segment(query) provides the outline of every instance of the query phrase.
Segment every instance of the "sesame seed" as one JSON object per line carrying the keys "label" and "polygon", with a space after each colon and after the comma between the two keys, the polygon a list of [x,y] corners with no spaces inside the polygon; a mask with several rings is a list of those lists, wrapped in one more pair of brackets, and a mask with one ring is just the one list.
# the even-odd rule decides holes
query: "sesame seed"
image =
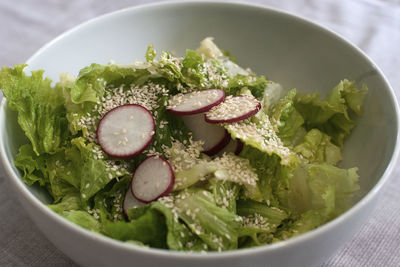
{"label": "sesame seed", "polygon": [[261,150],[270,154],[274,153],[278,155],[281,159],[281,164],[287,165],[291,162],[293,153],[286,147],[284,145],[280,139],[276,134],[274,127],[268,118],[269,117],[265,117],[257,124],[250,122],[246,120],[240,122],[230,123],[224,125],[227,130],[234,135],[235,138],[238,138],[245,142],[248,141],[252,143],[256,143],[260,145]]}
{"label": "sesame seed", "polygon": [[[228,179],[239,184],[244,185],[256,186],[257,180],[258,182],[258,177],[256,173],[251,169],[249,161],[247,159],[241,158],[232,154],[225,154],[221,157],[214,160],[221,166],[224,171],[221,175],[217,175],[220,173],[216,173],[216,178],[222,180]],[[222,203],[228,203],[226,206],[229,206],[229,203],[226,198],[224,198]]]}

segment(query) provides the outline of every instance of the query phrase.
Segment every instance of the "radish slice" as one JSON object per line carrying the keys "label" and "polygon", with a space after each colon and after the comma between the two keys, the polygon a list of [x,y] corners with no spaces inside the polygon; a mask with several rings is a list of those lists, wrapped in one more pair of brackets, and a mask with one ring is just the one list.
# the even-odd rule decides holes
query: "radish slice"
{"label": "radish slice", "polygon": [[256,114],[261,108],[261,104],[255,97],[247,95],[242,95],[238,96],[229,96],[225,98],[224,102],[214,107],[206,113],[205,117],[205,121],[211,123],[229,123],[244,120]]}
{"label": "radish slice", "polygon": [[126,217],[128,217],[128,215],[127,211],[130,209],[140,207],[145,205],[145,203],[141,202],[134,197],[130,188],[129,187],[125,194],[122,207],[123,207],[123,211]]}
{"label": "radish slice", "polygon": [[127,104],[115,108],[106,113],[99,123],[97,130],[97,139],[104,152],[111,156],[119,158],[125,158],[134,156],[146,149],[153,139],[155,128],[155,122],[150,112],[145,108],[139,105],[133,104]]}
{"label": "radish slice", "polygon": [[174,182],[175,177],[172,169],[169,163],[164,159],[158,156],[150,156],[140,163],[140,164],[136,169],[132,177],[131,190],[135,198],[140,201],[146,203],[152,202],[160,197],[167,195],[172,190]]}
{"label": "radish slice", "polygon": [[205,90],[197,91],[185,94],[179,94],[172,97],[169,102],[168,109],[171,112],[180,115],[189,115],[201,113],[205,112],[209,110],[213,107],[219,104],[224,100],[225,94],[224,90],[218,89],[209,89]]}
{"label": "radish slice", "polygon": [[217,156],[221,156],[225,153],[234,153],[235,155],[239,155],[243,148],[243,142],[242,142],[238,139],[234,139],[230,138],[229,142],[217,155]]}
{"label": "radish slice", "polygon": [[203,113],[200,114],[183,116],[182,118],[185,124],[193,133],[193,139],[196,141],[200,140],[204,141],[203,148],[203,153],[207,154],[207,155],[211,156],[217,153],[224,147],[229,143],[230,136],[226,130],[223,127],[205,122]]}

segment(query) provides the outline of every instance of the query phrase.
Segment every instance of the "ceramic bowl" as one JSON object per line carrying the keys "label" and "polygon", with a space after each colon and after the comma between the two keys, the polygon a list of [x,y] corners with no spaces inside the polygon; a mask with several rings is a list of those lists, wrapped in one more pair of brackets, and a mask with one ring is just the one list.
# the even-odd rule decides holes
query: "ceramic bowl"
{"label": "ceramic bowl", "polygon": [[192,266],[230,266],[315,266],[325,260],[354,234],[372,211],[379,198],[379,192],[389,176],[399,151],[398,110],[393,91],[379,68],[357,48],[336,34],[304,19],[276,10],[258,6],[221,2],[173,2],[129,8],[93,19],[63,34],[43,47],[28,60],[29,69],[44,69],[47,76],[57,81],[59,73],[68,72],[76,76],[79,69],[93,62],[107,63],[111,60],[122,63],[130,63],[135,59],[143,59],[147,46],[152,43],[157,50],[173,51],[182,56],[187,48],[195,49],[203,38],[213,35],[217,44],[235,55],[239,64],[282,84],[286,88],[295,88],[304,92],[319,92],[322,96],[342,79],[347,78],[368,86],[369,90],[366,100],[364,112],[352,134],[345,144],[343,167],[359,166],[361,191],[356,197],[353,207],[334,220],[301,236],[267,246],[220,253],[189,254],[157,249],[148,249],[127,244],[87,231],[73,224],[54,213],[44,205],[48,200],[43,191],[36,187],[27,187],[21,180],[21,174],[13,164],[18,147],[26,141],[16,121],[16,114],[8,109],[4,99],[0,109],[0,149],[1,157],[8,179],[29,215],[46,236],[61,250],[81,266]]}

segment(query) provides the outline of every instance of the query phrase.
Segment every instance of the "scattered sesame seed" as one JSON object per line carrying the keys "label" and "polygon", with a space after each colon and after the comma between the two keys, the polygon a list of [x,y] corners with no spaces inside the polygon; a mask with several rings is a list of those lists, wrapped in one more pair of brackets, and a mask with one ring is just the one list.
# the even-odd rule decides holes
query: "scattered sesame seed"
{"label": "scattered sesame seed", "polygon": [[270,225],[267,218],[264,217],[257,213],[253,214],[255,215],[251,215],[244,217],[242,217],[243,221],[242,222],[243,226],[253,227],[256,228],[268,230],[270,229]]}
{"label": "scattered sesame seed", "polygon": [[[246,185],[255,186],[258,180],[257,174],[251,169],[249,161],[247,159],[241,158],[232,154],[224,154],[223,156],[215,159],[214,161],[218,163],[222,167],[225,172],[218,175],[220,172],[216,173],[216,179],[227,180],[232,181],[242,185]],[[228,203],[227,207],[229,204],[225,197],[223,200],[224,203]]]}
{"label": "scattered sesame seed", "polygon": [[238,138],[245,142],[247,141],[250,143],[256,143],[260,145],[261,150],[270,154],[274,153],[278,155],[281,159],[281,164],[286,165],[290,163],[292,159],[294,154],[290,151],[288,147],[284,146],[281,140],[277,135],[268,117],[264,117],[260,122],[261,123],[256,124],[247,120],[242,121],[233,123],[225,124],[225,128],[234,136],[232,137]]}

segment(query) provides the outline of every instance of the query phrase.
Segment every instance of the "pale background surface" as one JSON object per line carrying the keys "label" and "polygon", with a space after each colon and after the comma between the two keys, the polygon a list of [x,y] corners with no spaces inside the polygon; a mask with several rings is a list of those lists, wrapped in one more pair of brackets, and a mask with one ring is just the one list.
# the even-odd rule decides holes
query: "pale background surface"
{"label": "pale background surface", "polygon": [[[279,1],[267,0],[253,0],[248,2],[260,4],[278,8],[312,20],[342,35],[359,47],[376,62],[386,75],[395,90],[398,100],[400,95],[400,0],[283,0]],[[84,21],[102,14],[127,7],[157,1],[131,0],[98,1],[94,0],[0,0],[0,65],[10,65],[23,62],[43,45],[66,30]],[[399,179],[400,165],[394,171],[390,180],[383,190],[382,198],[372,216],[366,221],[357,234],[334,255],[324,263],[322,267],[341,266],[400,266],[400,184]],[[0,166],[0,266],[77,266],[50,243],[39,231],[22,208],[4,178]]]}

